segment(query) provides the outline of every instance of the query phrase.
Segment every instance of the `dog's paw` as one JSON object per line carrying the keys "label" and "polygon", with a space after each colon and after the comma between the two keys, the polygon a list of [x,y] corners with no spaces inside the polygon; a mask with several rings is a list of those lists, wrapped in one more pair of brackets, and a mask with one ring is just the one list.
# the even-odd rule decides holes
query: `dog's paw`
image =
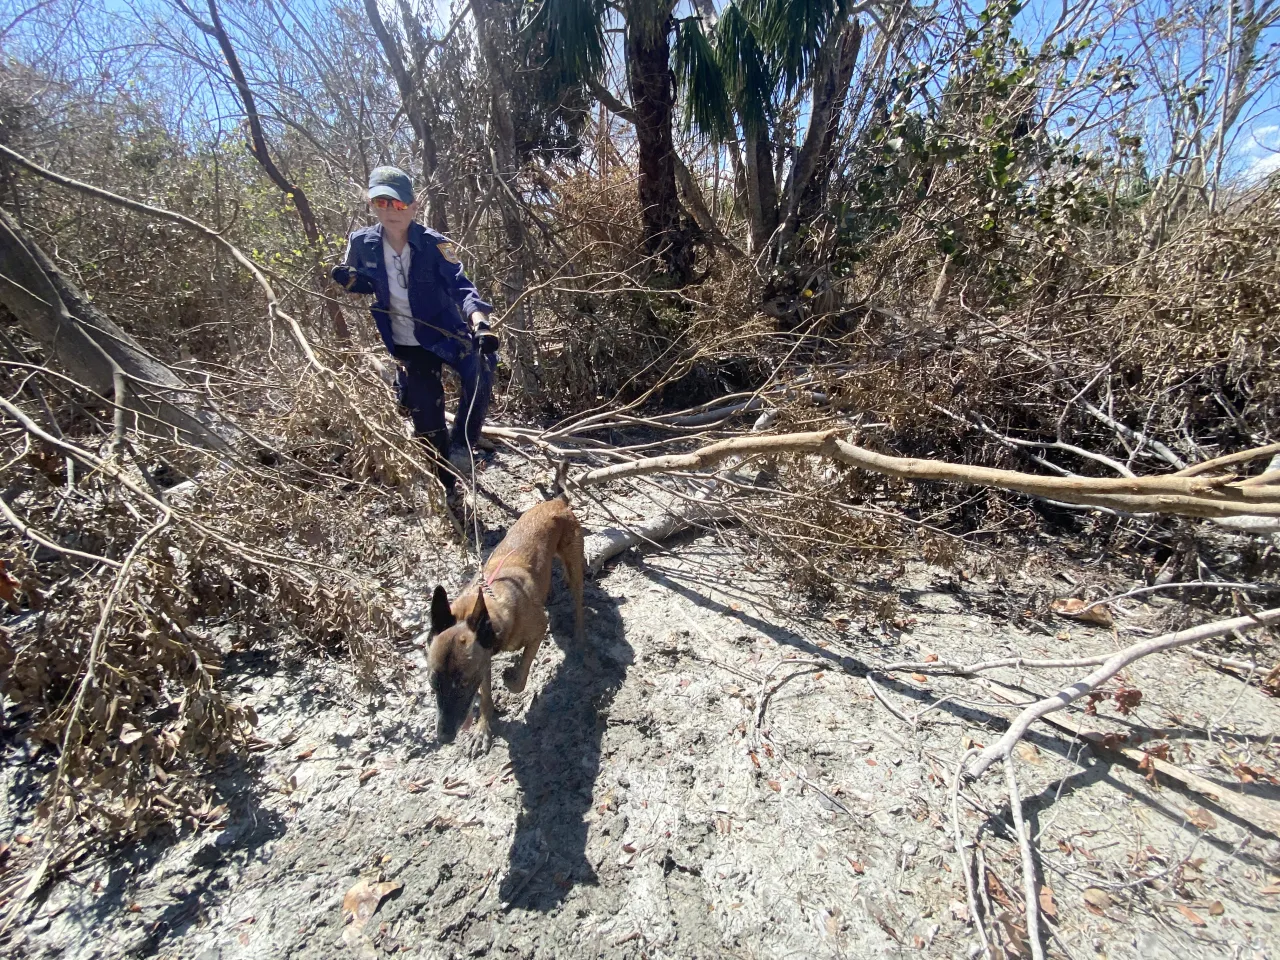
{"label": "dog's paw", "polygon": [[525,687],[525,682],[518,682],[519,670],[518,666],[510,666],[503,670],[502,677],[503,683],[507,690],[517,694],[522,692]]}
{"label": "dog's paw", "polygon": [[474,759],[487,755],[491,749],[494,737],[492,731],[487,724],[476,725],[476,727],[467,749],[469,756]]}

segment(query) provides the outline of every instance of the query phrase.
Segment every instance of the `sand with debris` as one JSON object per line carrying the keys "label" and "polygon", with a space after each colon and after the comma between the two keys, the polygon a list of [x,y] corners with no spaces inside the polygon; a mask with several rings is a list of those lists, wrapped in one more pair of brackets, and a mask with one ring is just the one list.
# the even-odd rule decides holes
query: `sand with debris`
{"label": "sand with debris", "polygon": [[[1083,655],[1114,649],[1137,631],[1156,629],[1169,608],[1131,602],[1115,633],[1044,614],[1045,598],[1068,595],[1089,570],[1060,577],[1047,559],[1018,575],[973,552],[954,570],[910,562],[891,579],[857,585],[882,596],[881,616],[808,602],[744,534],[723,530],[689,535],[666,549],[627,554],[587,586],[587,644],[571,642],[571,608],[559,576],[553,588],[552,630],[522,695],[498,691],[499,734],[489,755],[470,759],[464,742],[439,748],[415,637],[437,579],[456,591],[475,571],[456,550],[420,543],[421,578],[402,585],[404,679],[373,695],[358,691],[346,664],[252,650],[228,657],[226,681],[256,708],[264,748],[226,772],[219,785],[230,812],[221,828],[81,862],[51,888],[12,949],[24,957],[322,958],[359,957],[974,957],[978,948],[957,852],[948,784],[967,747],[993,741],[1016,711],[1000,698],[1047,694],[1073,672],[995,671],[997,684],[903,672],[878,678],[880,700],[865,675],[897,659]],[[1043,871],[1037,895],[1047,917],[1049,956],[1273,958],[1280,940],[1280,840],[1235,819],[1209,801],[1037,724],[1015,763]],[[1144,697],[1127,716],[1106,700],[1085,721],[1095,730],[1122,732],[1228,791],[1280,805],[1279,702],[1181,652],[1140,661],[1123,678]],[[965,845],[978,841],[982,904],[1002,954],[1030,956],[1023,937],[1022,872],[1000,768],[961,793],[956,808]],[[481,479],[491,496],[479,501],[485,551],[539,494],[530,467],[506,456]],[[23,832],[21,765],[10,763],[5,832]],[[611,519],[592,503],[577,505],[589,529],[640,518],[647,505]],[[379,535],[422,538],[422,527],[391,519]]]}

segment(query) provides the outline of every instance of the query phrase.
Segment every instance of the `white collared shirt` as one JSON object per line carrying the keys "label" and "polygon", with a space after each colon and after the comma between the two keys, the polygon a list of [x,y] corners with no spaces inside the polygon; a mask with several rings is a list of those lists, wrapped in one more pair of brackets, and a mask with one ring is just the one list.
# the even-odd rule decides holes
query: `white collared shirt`
{"label": "white collared shirt", "polygon": [[407,284],[410,274],[412,248],[407,240],[402,253],[398,254],[384,237],[383,244],[384,261],[389,287],[389,309],[394,342],[399,345],[418,346],[409,298]]}

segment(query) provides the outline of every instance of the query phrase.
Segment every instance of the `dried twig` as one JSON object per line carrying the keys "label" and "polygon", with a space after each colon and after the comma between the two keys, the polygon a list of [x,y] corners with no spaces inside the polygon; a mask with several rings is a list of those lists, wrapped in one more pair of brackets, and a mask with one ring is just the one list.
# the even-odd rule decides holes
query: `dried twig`
{"label": "dried twig", "polygon": [[1007,756],[1004,761],[1006,781],[1010,797],[1010,808],[1015,832],[1017,836],[1021,853],[1024,885],[1025,915],[1027,920],[1028,936],[1033,960],[1044,960],[1039,908],[1036,888],[1034,855],[1028,830],[1023,818],[1021,801],[1012,758]]}
{"label": "dried twig", "polygon": [[971,748],[959,760],[951,778],[949,793],[953,838],[960,870],[965,882],[970,920],[977,931],[983,955],[990,960],[991,950],[979,908],[974,879],[974,866],[965,852],[965,840],[958,811],[958,797],[964,769],[970,758],[979,752],[977,748]]}
{"label": "dried twig", "polygon": [[1184,588],[1207,589],[1221,589],[1238,590],[1246,592],[1280,592],[1280,585],[1256,584],[1197,580],[1195,581],[1173,582],[1142,586],[1120,594],[1091,602],[1079,610],[1073,611],[1072,616],[1076,617],[1099,606],[1117,601],[1160,591]]}
{"label": "dried twig", "polygon": [[889,712],[912,728],[916,729],[916,723],[909,717],[890,702],[887,696],[871,676],[867,675],[865,679],[870,690],[875,697]]}
{"label": "dried twig", "polygon": [[45,840],[46,852],[39,866],[32,873],[22,893],[7,908],[7,915],[0,929],[1,936],[16,919],[23,907],[40,888],[58,856],[61,833],[66,823],[60,816],[59,796],[66,781],[66,765],[72,755],[71,738],[81,736],[80,718],[89,689],[93,683],[102,646],[111,617],[133,565],[145,544],[171,522],[172,514],[166,507],[161,518],[139,537],[118,569],[113,585],[104,602],[97,625],[91,638],[82,675],[66,721],[62,726],[63,733],[59,759],[47,800],[49,811],[49,830]]}
{"label": "dried twig", "polygon": [[1052,712],[1060,710],[1075,700],[1095,690],[1129,664],[1148,655],[1180,647],[1238,630],[1248,630],[1280,621],[1280,607],[1255,614],[1202,625],[1140,642],[1111,655],[1098,669],[1052,696],[1041,700],[1023,710],[1000,739],[984,750],[967,772],[968,777],[976,778],[997,761],[1009,756],[1014,746],[1036,720]]}
{"label": "dried twig", "polygon": [[77,550],[55,543],[42,535],[21,520],[4,500],[0,497],[0,512],[12,527],[23,536],[43,547],[68,556],[106,565],[117,569],[121,566],[121,562],[97,555]]}
{"label": "dried twig", "polygon": [[[1050,715],[1042,718],[1044,722],[1071,736],[1089,744],[1092,750],[1123,758],[1136,768],[1141,767],[1179,785],[1203,798],[1232,816],[1249,824],[1259,831],[1280,838],[1280,812],[1264,801],[1223,789],[1221,786],[1140,749],[1125,746],[1112,737],[1090,730],[1066,715]],[[1015,691],[987,678],[986,682],[996,696],[1009,700]]]}

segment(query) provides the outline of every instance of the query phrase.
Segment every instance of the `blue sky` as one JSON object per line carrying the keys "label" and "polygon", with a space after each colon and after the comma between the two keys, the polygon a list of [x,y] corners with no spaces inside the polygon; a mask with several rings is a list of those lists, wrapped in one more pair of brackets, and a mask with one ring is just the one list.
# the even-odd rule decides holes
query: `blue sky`
{"label": "blue sky", "polygon": [[[1225,166],[1231,174],[1254,180],[1280,169],[1280,84],[1273,84],[1261,94],[1248,115],[1241,119],[1235,136],[1229,147]],[[1017,19],[1019,32],[1033,44],[1057,17],[1061,7],[1061,0],[1027,0],[1027,6]],[[1108,42],[1113,50],[1121,55],[1134,55],[1142,39],[1131,24],[1123,24],[1110,31]],[[462,0],[417,0],[418,7],[442,25],[449,23],[462,5]],[[96,5],[90,0],[86,7],[130,17],[131,0],[101,0]],[[1165,0],[1137,0],[1142,9],[1152,15],[1174,11],[1175,5]],[[985,0],[938,0],[940,8],[944,2],[962,3],[967,17],[973,23]],[[0,18],[5,22],[17,11],[28,6],[20,0],[0,0]],[[1263,38],[1260,49],[1264,51],[1280,42],[1280,28],[1272,28]],[[1148,123],[1148,138],[1159,138],[1163,121],[1157,116],[1155,123]],[[391,20],[395,20],[395,0],[379,0]],[[1122,0],[1100,0],[1099,10],[1113,9]],[[1211,10],[1212,0],[1194,0],[1198,7]],[[679,12],[685,13],[692,9],[688,0],[681,0]],[[1220,65],[1208,63],[1203,66],[1212,74]],[[1194,59],[1183,63],[1184,71],[1196,65]],[[716,7],[724,7],[724,0],[717,0]]]}
{"label": "blue sky", "polygon": [[1252,127],[1247,136],[1242,137],[1237,150],[1246,180],[1254,181],[1280,170],[1280,124],[1261,122]]}

